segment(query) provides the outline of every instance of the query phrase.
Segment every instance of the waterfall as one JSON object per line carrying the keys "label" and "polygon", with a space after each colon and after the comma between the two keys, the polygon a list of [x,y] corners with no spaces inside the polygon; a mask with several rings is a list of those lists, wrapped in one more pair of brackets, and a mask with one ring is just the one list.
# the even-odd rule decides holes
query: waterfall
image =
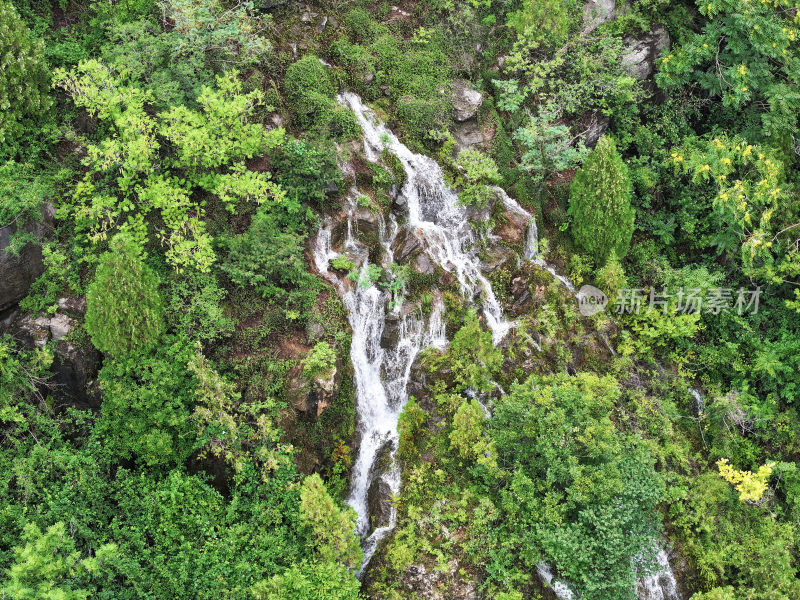
{"label": "waterfall", "polygon": [[512,198],[500,187],[493,187],[494,190],[508,212],[519,215],[528,221],[528,225],[523,253],[524,258],[533,262],[548,272],[553,277],[563,284],[571,293],[575,294],[575,289],[572,283],[564,276],[558,273],[554,267],[546,263],[539,253],[538,227],[535,218],[528,211],[521,207],[517,201]]}
{"label": "waterfall", "polygon": [[[367,279],[369,271],[369,249],[354,236],[356,200],[362,194],[354,187],[348,195],[347,235],[342,245],[343,254],[355,263],[361,275],[361,284],[344,281],[328,268],[330,260],[343,255],[332,249],[334,221],[329,217],[318,232],[313,247],[314,262],[319,273],[335,286],[346,308],[352,330],[351,357],[354,369],[360,443],[352,473],[350,494],[347,501],[358,513],[356,531],[361,537],[365,557],[358,574],[362,574],[379,545],[395,528],[396,510],[390,501],[388,520],[373,528],[369,507],[370,488],[377,480],[392,497],[400,492],[401,476],[395,457],[399,440],[398,420],[408,398],[407,388],[413,362],[420,351],[429,346],[444,348],[447,344],[443,315],[445,309],[441,294],[435,290],[435,299],[429,314],[425,316],[421,309],[399,303],[390,303],[389,292]],[[424,239],[425,251],[436,264],[456,277],[463,294],[470,302],[479,303],[495,344],[501,341],[514,324],[504,319],[501,306],[489,282],[481,273],[475,235],[455,192],[447,186],[440,166],[429,157],[411,152],[363,103],[357,95],[344,91],[337,100],[352,110],[363,130],[365,155],[369,161],[377,162],[385,149],[398,157],[407,177],[397,197],[398,205],[407,207],[404,226]],[[574,286],[539,255],[537,221],[501,188],[495,190],[506,209],[526,219],[528,224],[524,256],[547,271],[574,294]],[[643,579],[638,586],[650,595],[640,596],[640,600],[680,600],[670,591],[669,580],[674,581],[662,550],[669,578],[664,573]],[[384,253],[379,266],[388,267],[392,260],[392,247],[400,227],[391,214],[388,223],[379,218],[379,241]],[[560,600],[571,600],[576,596],[566,583],[555,579],[551,567],[543,563],[537,566],[538,576],[551,587]],[[381,343],[388,318],[399,320],[398,333],[391,344]],[[667,591],[660,596],[653,594],[656,588]],[[482,404],[487,419],[491,412]]]}
{"label": "waterfall", "polygon": [[[438,295],[427,319],[418,311],[400,316],[398,341],[389,349],[382,348],[381,341],[388,313],[389,292],[366,280],[369,265],[367,248],[353,235],[354,201],[360,194],[354,188],[349,195],[350,206],[346,238],[343,245],[348,257],[360,262],[361,283],[353,284],[342,280],[329,269],[329,261],[341,255],[331,249],[333,222],[330,218],[318,232],[313,248],[315,267],[337,289],[344,303],[352,330],[351,353],[356,389],[361,440],[358,455],[353,466],[349,504],[358,514],[356,532],[363,537],[364,560],[361,570],[367,565],[379,542],[392,531],[396,516],[395,509],[391,505],[388,524],[372,529],[368,507],[369,486],[376,479],[394,496],[400,490],[400,474],[394,460],[398,442],[397,422],[407,399],[406,389],[413,361],[422,348],[432,345],[441,347],[445,345],[443,318],[444,304]],[[393,222],[388,229],[381,220],[378,238],[387,249],[397,228]],[[383,449],[388,449],[390,466],[375,476],[376,462]],[[397,305],[391,312],[396,315],[401,311]]]}
{"label": "waterfall", "polygon": [[667,553],[662,547],[657,554],[658,572],[652,575],[642,578],[638,583],[637,596],[638,600],[682,600],[682,597],[678,590],[677,582],[668,561]]}
{"label": "waterfall", "polygon": [[[354,187],[348,195],[347,235],[342,250],[357,266],[363,283],[356,285],[342,280],[329,269],[329,261],[341,255],[332,249],[334,221],[329,218],[317,233],[313,250],[315,266],[322,276],[332,283],[343,300],[352,330],[351,355],[354,371],[360,440],[358,455],[353,466],[349,504],[357,513],[357,532],[363,538],[364,560],[360,572],[364,570],[380,542],[393,530],[396,517],[394,506],[389,507],[388,523],[373,528],[369,508],[370,486],[377,482],[393,496],[399,492],[401,478],[394,458],[398,443],[397,421],[407,400],[407,386],[413,362],[420,350],[428,346],[446,347],[443,300],[438,292],[429,315],[425,316],[420,309],[407,311],[401,303],[388,310],[388,292],[365,278],[369,271],[369,251],[355,236],[354,212],[359,192]],[[514,326],[503,318],[502,310],[489,282],[481,273],[475,238],[456,193],[446,185],[442,170],[433,159],[412,152],[383,125],[355,94],[344,93],[337,99],[354,112],[364,132],[364,150],[369,161],[377,162],[383,150],[389,150],[399,159],[407,176],[398,197],[408,209],[405,227],[421,236],[427,253],[435,263],[455,276],[464,295],[470,302],[478,299],[495,344]],[[399,229],[393,215],[387,223],[379,221],[379,240],[383,250],[383,268],[392,262],[392,245]],[[389,316],[399,320],[397,339],[387,348],[380,343]],[[378,465],[379,459],[388,451],[388,465]]]}
{"label": "waterfall", "polygon": [[485,318],[495,343],[501,341],[514,324],[503,319],[502,310],[489,282],[480,271],[480,262],[477,256],[476,238],[468,222],[465,207],[459,202],[456,192],[447,186],[441,167],[432,158],[411,152],[386,126],[377,120],[371,110],[364,105],[360,97],[350,92],[343,92],[337,100],[352,110],[363,130],[365,153],[370,161],[376,162],[384,150],[390,151],[399,159],[406,173],[406,180],[399,194],[408,211],[407,226],[421,235],[425,239],[427,253],[443,269],[455,275],[465,297],[471,300],[479,296]]}

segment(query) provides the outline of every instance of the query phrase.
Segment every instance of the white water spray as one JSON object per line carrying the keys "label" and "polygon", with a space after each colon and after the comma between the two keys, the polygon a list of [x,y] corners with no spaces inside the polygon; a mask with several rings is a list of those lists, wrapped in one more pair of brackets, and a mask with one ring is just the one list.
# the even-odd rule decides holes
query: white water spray
{"label": "white water spray", "polygon": [[487,326],[492,331],[493,341],[497,344],[514,325],[503,318],[501,306],[494,293],[489,282],[480,271],[480,262],[477,256],[476,238],[467,220],[465,207],[459,202],[456,192],[447,186],[441,167],[430,157],[411,152],[384,124],[379,122],[373,113],[356,94],[345,92],[337,98],[340,102],[352,110],[363,130],[365,151],[368,159],[375,162],[384,150],[388,150],[398,158],[407,174],[400,195],[408,210],[407,226],[422,236],[426,243],[426,251],[439,266],[456,276],[464,296],[471,300],[479,296]]}

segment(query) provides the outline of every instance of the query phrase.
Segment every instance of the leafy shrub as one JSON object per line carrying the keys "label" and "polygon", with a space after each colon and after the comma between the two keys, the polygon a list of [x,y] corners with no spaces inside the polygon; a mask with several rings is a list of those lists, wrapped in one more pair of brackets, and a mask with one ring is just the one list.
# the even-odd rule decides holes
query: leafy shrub
{"label": "leafy shrub", "polygon": [[342,119],[341,111],[337,109],[334,99],[336,89],[328,68],[321,63],[318,57],[309,53],[293,64],[287,69],[284,82],[284,88],[289,99],[297,122],[300,126],[306,129],[321,129],[330,126],[332,122]]}
{"label": "leafy shrub", "polygon": [[294,565],[283,573],[260,583],[255,586],[253,592],[255,600],[315,600],[322,597],[328,600],[359,600],[360,582],[341,564],[329,562],[313,563],[304,562],[299,565]]}
{"label": "leafy shrub", "polygon": [[157,344],[164,329],[162,300],[158,290],[159,281],[156,275],[142,260],[135,245],[127,236],[121,234],[114,237],[110,245],[111,250],[101,257],[93,280],[87,290],[87,309],[85,325],[96,348],[115,357],[137,352],[147,352]]}
{"label": "leafy shrub", "polygon": [[578,3],[573,0],[565,2],[561,0],[523,0],[521,8],[508,16],[507,24],[517,32],[518,37],[530,48],[535,49],[541,46],[552,46],[561,44],[566,40],[567,34],[574,20],[576,10]]}
{"label": "leafy shrub", "polygon": [[483,409],[475,398],[461,404],[454,415],[453,422],[453,428],[449,436],[451,447],[456,450],[461,457],[475,461],[480,464],[496,470],[496,452],[493,441],[485,434],[485,417]]}
{"label": "leafy shrub", "polygon": [[457,158],[456,163],[459,168],[460,176],[457,180],[457,184],[463,189],[459,192],[459,198],[465,205],[473,205],[484,206],[495,193],[489,186],[499,184],[501,178],[497,166],[492,158],[484,154],[475,148],[470,147],[460,152]]}
{"label": "leafy shrub", "polygon": [[792,156],[798,129],[796,114],[800,104],[800,94],[796,89],[796,71],[794,65],[800,55],[796,43],[798,32],[794,12],[796,6],[792,0],[780,0],[751,4],[744,0],[723,0],[711,3],[698,0],[694,3],[703,18],[699,32],[689,36],[661,59],[657,81],[665,89],[672,90],[692,82],[714,97],[721,98],[725,110],[721,115],[752,141],[767,140],[787,156]]}
{"label": "leafy shrub", "polygon": [[502,364],[503,358],[501,351],[493,345],[491,332],[482,329],[475,310],[471,310],[465,317],[464,325],[454,335],[447,354],[441,357],[433,359],[430,366],[434,371],[446,365],[451,369],[456,391],[462,391],[468,388],[478,391],[490,391],[494,387],[492,378]]}
{"label": "leafy shrub", "polygon": [[215,341],[230,334],[234,328],[234,321],[225,314],[222,304],[228,293],[219,285],[216,275],[212,273],[201,273],[192,271],[182,274],[171,273],[168,282],[168,291],[165,295],[165,314],[168,322],[177,330],[187,335],[189,339],[207,343]]}
{"label": "leafy shrub", "polygon": [[[324,208],[329,197],[335,194],[341,186],[343,175],[336,161],[335,147],[324,144],[292,139],[285,142],[273,156],[271,160],[275,174],[275,179],[286,192],[287,200],[309,204],[320,209]],[[299,216],[303,214],[301,208],[296,205],[290,208],[297,216],[295,220],[300,221]]]}
{"label": "leafy shrub", "polygon": [[50,107],[48,74],[43,58],[43,44],[32,39],[30,33],[12,4],[4,0],[0,4],[0,53],[3,76],[0,80],[0,151],[4,154],[12,154],[17,150],[15,140],[22,133],[30,118],[41,114]]}
{"label": "leafy shrub", "polygon": [[329,562],[337,561],[352,569],[361,565],[362,553],[359,539],[355,533],[355,511],[349,507],[343,510],[338,509],[326,490],[319,475],[315,474],[305,478],[300,493],[301,500],[300,509],[300,521],[311,529],[316,549],[322,559]]}
{"label": "leafy shrub", "polygon": [[241,397],[232,383],[218,373],[199,350],[187,365],[189,370],[197,378],[198,384],[196,391],[197,405],[192,415],[198,429],[198,441],[201,445],[199,459],[213,456],[224,460],[231,468],[234,474],[242,473],[247,465],[255,465],[263,481],[267,481],[274,472],[290,462],[286,446],[280,444],[280,431],[265,414],[259,414],[259,407],[241,402]]}
{"label": "leafy shrub", "polygon": [[29,165],[22,164],[12,161],[0,164],[0,228],[17,221],[19,225],[32,220],[37,220],[41,218],[41,207],[47,196],[51,194],[53,190],[51,182],[47,178],[34,175]]}
{"label": "leafy shrub", "polygon": [[15,562],[8,571],[8,578],[0,589],[5,597],[15,600],[42,599],[83,600],[96,591],[95,584],[99,583],[105,587],[112,583],[114,575],[108,564],[117,558],[117,545],[105,544],[97,550],[96,555],[82,559],[76,550],[74,540],[67,532],[65,522],[57,522],[43,533],[35,523],[29,523],[25,528],[22,539],[25,545],[15,548]]}
{"label": "leafy shrub", "polygon": [[305,236],[281,226],[279,219],[270,211],[261,208],[254,216],[247,232],[228,238],[227,243],[229,250],[221,265],[221,269],[238,287],[253,287],[263,298],[284,304],[288,308],[304,311],[316,300],[318,280],[308,272],[303,252]]}
{"label": "leafy shrub", "polygon": [[310,381],[322,377],[328,377],[335,370],[336,355],[335,351],[324,340],[316,344],[309,352],[303,360],[303,374],[306,379]]}
{"label": "leafy shrub", "polygon": [[210,60],[242,67],[253,65],[264,59],[271,49],[271,45],[268,40],[260,35],[265,26],[261,19],[250,12],[250,3],[242,3],[230,8],[218,0],[161,0],[164,17],[171,20],[175,37],[174,53],[181,54],[200,51]]}
{"label": "leafy shrub", "polygon": [[102,435],[106,449],[118,458],[131,459],[151,467],[175,465],[183,462],[194,448],[196,431],[190,417],[196,383],[187,368],[192,355],[185,342],[167,339],[154,354],[108,360],[104,364],[99,376],[100,384],[103,391],[103,400],[100,418],[96,425],[96,433]]}
{"label": "leafy shrub", "polygon": [[78,232],[88,231],[91,241],[104,240],[117,221],[142,248],[147,240],[147,219],[154,210],[160,217],[159,228],[169,262],[179,271],[189,266],[207,273],[215,258],[204,220],[204,204],[193,193],[210,192],[231,212],[239,202],[263,203],[267,199],[281,200],[281,191],[268,174],[248,171],[243,161],[275,147],[284,139],[282,129],[266,131],[261,124],[248,122],[253,109],[264,99],[260,90],[245,94],[234,70],[217,79],[218,89],[204,88],[198,100],[200,111],[178,105],[155,118],[145,109],[150,97],[148,92],[129,82],[98,61],[82,62],[75,71],[57,70],[55,81],[69,91],[76,103],[109,127],[112,133],[99,144],[88,145],[85,177],[75,188],[72,200],[63,210],[73,215]]}
{"label": "leafy shrub", "polygon": [[560,577],[569,581],[586,600],[631,597],[638,577],[634,562],[645,568],[654,566],[654,550],[660,527],[655,509],[664,492],[663,482],[654,469],[652,458],[635,437],[618,432],[609,416],[621,392],[614,378],[585,374],[575,376],[561,375],[541,379],[534,377],[502,397],[489,424],[497,450],[497,465],[510,473],[502,495],[505,524],[511,528],[510,537],[517,544],[520,558],[530,569],[543,560],[555,566]]}
{"label": "leafy shrub", "polygon": [[581,140],[574,144],[569,128],[565,125],[556,123],[557,119],[557,111],[552,107],[540,108],[539,116],[531,116],[527,125],[516,130],[513,135],[514,139],[522,145],[525,151],[521,158],[519,167],[531,175],[536,183],[540,184],[557,172],[578,166],[588,152]]}

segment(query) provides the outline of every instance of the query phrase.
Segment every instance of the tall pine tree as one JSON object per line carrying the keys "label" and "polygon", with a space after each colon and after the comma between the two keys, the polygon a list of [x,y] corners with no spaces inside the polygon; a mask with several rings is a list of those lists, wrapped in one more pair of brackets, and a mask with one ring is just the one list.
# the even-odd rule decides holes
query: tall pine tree
{"label": "tall pine tree", "polygon": [[634,226],[635,211],[631,206],[632,188],[627,169],[612,139],[604,135],[598,142],[595,148],[587,157],[582,168],[578,171],[571,185],[569,213],[572,218],[572,235],[577,245],[592,256],[599,264],[604,264],[613,251],[620,260],[626,255],[629,249]]}

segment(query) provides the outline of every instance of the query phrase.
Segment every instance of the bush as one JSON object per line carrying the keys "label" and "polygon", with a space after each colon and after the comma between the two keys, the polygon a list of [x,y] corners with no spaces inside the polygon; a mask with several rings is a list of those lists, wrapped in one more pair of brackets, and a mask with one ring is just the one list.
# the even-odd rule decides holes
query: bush
{"label": "bush", "polygon": [[320,61],[318,57],[310,53],[288,67],[284,82],[284,88],[291,103],[296,120],[301,127],[310,129],[320,122],[326,121],[334,105],[335,88],[329,70]]}
{"label": "bush", "polygon": [[49,80],[43,57],[43,44],[34,41],[13,5],[5,1],[0,1],[0,65],[3,74],[0,80],[0,153],[13,154],[16,150],[16,139],[26,127],[25,121],[42,113],[48,109],[51,103],[48,94]]}
{"label": "bush", "polygon": [[[320,209],[324,208],[332,188],[338,191],[342,181],[342,173],[336,161],[336,152],[333,144],[327,145],[298,140],[288,140],[271,159],[275,172],[275,179],[286,192],[287,200],[311,204]],[[298,207],[295,212],[300,212]]]}
{"label": "bush", "polygon": [[227,239],[229,250],[221,265],[221,269],[237,287],[253,287],[263,298],[289,305],[301,310],[307,309],[316,297],[317,279],[307,272],[307,265],[303,254],[305,235],[293,231],[282,226],[275,214],[262,207],[254,216],[250,227],[247,232]]}
{"label": "bush", "polygon": [[164,328],[162,300],[158,290],[158,276],[142,261],[136,247],[126,235],[119,234],[112,239],[110,251],[101,256],[94,278],[87,291],[87,310],[85,326],[96,348],[115,357],[137,352],[147,352],[158,342]]}
{"label": "bush", "polygon": [[604,136],[587,158],[583,166],[576,175],[571,186],[569,213],[572,218],[572,231],[576,244],[586,251],[600,264],[604,264],[613,251],[618,259],[624,258],[629,249],[634,226],[635,211],[631,206],[632,189],[627,168],[610,137]]}
{"label": "bush", "polygon": [[575,585],[580,597],[589,600],[631,597],[638,575],[633,562],[643,568],[652,567],[660,525],[655,507],[662,498],[665,487],[640,439],[618,432],[610,417],[620,393],[618,383],[610,376],[601,378],[590,373],[575,376],[561,375],[540,379],[533,377],[524,384],[515,386],[509,395],[502,397],[489,424],[498,454],[497,461],[510,475],[501,496],[505,514],[503,522],[509,526],[508,539],[518,540],[521,560],[530,569],[535,569],[535,563],[544,560],[555,566],[560,576]]}
{"label": "bush", "polygon": [[166,466],[181,464],[195,448],[195,426],[191,419],[190,407],[194,399],[197,384],[187,368],[192,352],[183,341],[169,340],[153,355],[107,360],[98,375],[103,393],[103,400],[100,418],[96,426],[96,433],[101,435],[106,449],[118,459],[134,459],[146,466]]}
{"label": "bush", "polygon": [[335,351],[331,348],[327,342],[321,341],[316,344],[307,355],[303,361],[303,375],[307,380],[311,380],[321,377],[327,377],[335,370],[336,355]]}
{"label": "bush", "polygon": [[300,521],[310,528],[317,552],[324,562],[337,561],[352,569],[360,565],[363,557],[359,539],[355,533],[355,511],[349,507],[343,510],[339,510],[325,488],[319,475],[315,474],[305,478],[301,488]]}

